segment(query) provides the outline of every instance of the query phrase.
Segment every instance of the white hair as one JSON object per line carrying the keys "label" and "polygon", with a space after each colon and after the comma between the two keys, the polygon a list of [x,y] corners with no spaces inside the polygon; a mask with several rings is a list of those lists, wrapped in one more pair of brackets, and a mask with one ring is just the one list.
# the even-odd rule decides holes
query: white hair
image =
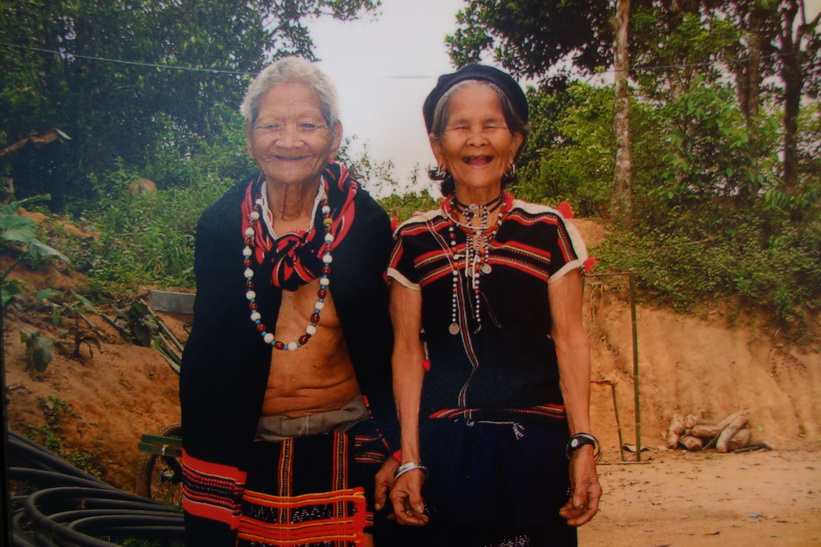
{"label": "white hair", "polygon": [[339,120],[339,108],[336,88],[329,78],[312,63],[304,59],[292,56],[288,56],[277,61],[261,71],[249,86],[240,108],[241,113],[248,124],[253,126],[259,114],[260,104],[265,94],[277,84],[286,83],[297,83],[305,85],[314,90],[318,96],[323,116],[332,133],[336,124]]}

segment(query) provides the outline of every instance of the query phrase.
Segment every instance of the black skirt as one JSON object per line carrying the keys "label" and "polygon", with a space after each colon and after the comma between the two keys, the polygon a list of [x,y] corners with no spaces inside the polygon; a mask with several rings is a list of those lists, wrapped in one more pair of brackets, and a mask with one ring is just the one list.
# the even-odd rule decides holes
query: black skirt
{"label": "black skirt", "polygon": [[569,466],[564,450],[569,437],[565,420],[548,420],[537,424],[470,422],[463,419],[427,419],[420,426],[420,439],[422,460],[431,472],[424,484],[423,494],[430,519],[426,534],[430,537],[428,545],[500,546],[577,545],[576,529],[567,525],[558,512],[569,498]]}

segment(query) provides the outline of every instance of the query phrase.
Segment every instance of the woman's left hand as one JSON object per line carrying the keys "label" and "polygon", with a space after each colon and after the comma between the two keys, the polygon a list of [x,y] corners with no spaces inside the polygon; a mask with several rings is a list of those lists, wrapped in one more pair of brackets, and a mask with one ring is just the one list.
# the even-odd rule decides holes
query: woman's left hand
{"label": "woman's left hand", "polygon": [[576,527],[581,526],[591,520],[598,510],[599,501],[602,491],[597,475],[593,447],[587,444],[572,454],[569,467],[571,488],[570,498],[558,513],[567,520],[567,524]]}
{"label": "woman's left hand", "polygon": [[394,474],[400,463],[392,456],[389,455],[375,476],[375,493],[374,498],[376,511],[380,511],[385,506],[390,490],[393,486],[394,480]]}

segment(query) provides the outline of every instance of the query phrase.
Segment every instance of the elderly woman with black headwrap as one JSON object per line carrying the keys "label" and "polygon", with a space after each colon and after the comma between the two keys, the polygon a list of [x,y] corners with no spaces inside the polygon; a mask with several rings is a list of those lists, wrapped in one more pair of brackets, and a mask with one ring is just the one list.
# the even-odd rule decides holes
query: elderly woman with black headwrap
{"label": "elderly woman with black headwrap", "polygon": [[401,461],[390,496],[399,523],[426,526],[426,545],[472,546],[575,545],[577,528],[595,515],[601,493],[595,467],[596,439],[589,433],[589,347],[581,318],[582,296],[581,269],[588,255],[577,230],[555,209],[518,200],[503,190],[515,177],[515,161],[529,136],[527,98],[511,76],[491,67],[475,64],[441,77],[424,104],[424,116],[437,166],[431,177],[440,180],[444,198],[441,208],[414,216],[399,227],[388,273],[391,278],[391,314],[395,331],[393,362],[395,396],[401,424]]}

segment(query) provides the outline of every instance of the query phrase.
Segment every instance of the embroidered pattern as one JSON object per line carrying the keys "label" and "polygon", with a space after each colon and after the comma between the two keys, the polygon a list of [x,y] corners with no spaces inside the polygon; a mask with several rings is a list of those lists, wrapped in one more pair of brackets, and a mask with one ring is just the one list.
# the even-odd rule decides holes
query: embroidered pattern
{"label": "embroidered pattern", "polygon": [[[290,439],[282,441],[276,467],[278,487],[275,495],[248,489],[242,494],[242,513],[239,520],[237,537],[241,545],[276,545],[280,546],[326,544],[345,546],[358,545],[364,542],[364,529],[372,525],[373,515],[367,509],[364,487],[349,488],[349,451],[352,447],[350,437],[343,433],[334,432],[329,440],[332,449],[325,460],[329,466],[321,469],[313,466],[299,468],[298,460],[308,454],[300,448],[300,439]],[[298,493],[303,476],[311,467],[313,478],[324,475],[329,491],[321,492]]]}
{"label": "embroidered pattern", "polygon": [[236,528],[238,517],[240,513],[240,498],[244,489],[246,474],[233,467],[211,463],[191,457],[183,450],[182,464],[183,470],[183,504],[186,511],[193,515],[199,516],[228,524],[232,528]]}
{"label": "embroidered pattern", "polygon": [[277,545],[282,546],[311,544],[329,542],[344,542],[343,546],[361,544],[364,540],[363,529],[367,524],[365,498],[362,487],[329,492],[296,496],[272,496],[256,492],[246,491],[244,498],[245,514],[241,517],[238,534],[239,539],[264,545]]}
{"label": "embroidered pattern", "polygon": [[469,421],[492,421],[502,419],[520,419],[528,417],[542,417],[554,419],[564,419],[566,416],[564,407],[559,405],[541,405],[529,408],[517,409],[472,409],[466,408],[444,409],[431,414],[429,418],[464,418]]}
{"label": "embroidered pattern", "polygon": [[[577,249],[584,249],[583,243],[574,227],[566,222],[557,211],[549,207],[513,200],[511,209],[506,215],[498,234],[489,244],[488,262],[492,267],[503,266],[512,268],[546,281],[565,269],[556,270],[556,264],[581,266],[581,260],[586,259],[577,255]],[[418,279],[406,279],[404,284],[423,286],[451,275],[452,268],[449,253],[459,255],[465,251],[465,242],[463,237],[449,251],[435,247],[414,257],[413,266]],[[445,235],[450,224],[441,209],[414,216],[399,227],[396,234],[402,238],[410,239],[433,231]],[[397,245],[391,258],[389,272],[392,277],[405,279],[397,266],[402,263],[404,251],[402,245]],[[536,234],[533,230],[545,230],[543,240],[557,242],[552,248],[545,245],[528,245],[521,241],[533,241]],[[457,269],[464,270],[463,261],[455,261]],[[553,233],[553,237],[547,237],[547,232]],[[529,234],[522,239],[523,232]]]}

